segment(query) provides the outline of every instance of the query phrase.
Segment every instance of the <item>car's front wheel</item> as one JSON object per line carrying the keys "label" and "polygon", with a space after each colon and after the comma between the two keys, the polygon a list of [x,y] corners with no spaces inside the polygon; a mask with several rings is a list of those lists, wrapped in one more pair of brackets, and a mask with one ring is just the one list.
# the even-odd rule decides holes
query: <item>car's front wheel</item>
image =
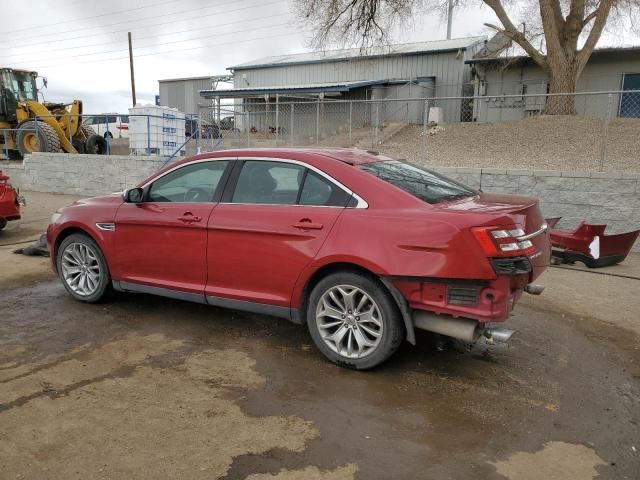
{"label": "car's front wheel", "polygon": [[308,300],[307,322],[310,333],[316,346],[327,358],[338,365],[361,370],[372,368],[388,359],[398,348],[404,335],[404,330],[397,306],[384,287],[377,279],[355,272],[340,272],[325,277],[313,289]]}
{"label": "car's front wheel", "polygon": [[109,270],[102,251],[92,238],[82,234],[72,234],[63,240],[58,248],[56,260],[58,272],[64,286],[74,299],[89,303],[95,303],[103,299],[110,290],[110,277]]}

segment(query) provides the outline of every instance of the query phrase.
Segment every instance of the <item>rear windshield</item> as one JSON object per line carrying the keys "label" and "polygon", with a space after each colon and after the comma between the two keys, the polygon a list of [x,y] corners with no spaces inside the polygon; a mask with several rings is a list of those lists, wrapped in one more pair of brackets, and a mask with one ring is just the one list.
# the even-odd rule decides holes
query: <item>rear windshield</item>
{"label": "rear windshield", "polygon": [[428,170],[403,162],[395,160],[384,161],[359,165],[359,168],[397,187],[430,204],[458,199],[466,197],[475,196],[478,192],[466,186],[435,172]]}

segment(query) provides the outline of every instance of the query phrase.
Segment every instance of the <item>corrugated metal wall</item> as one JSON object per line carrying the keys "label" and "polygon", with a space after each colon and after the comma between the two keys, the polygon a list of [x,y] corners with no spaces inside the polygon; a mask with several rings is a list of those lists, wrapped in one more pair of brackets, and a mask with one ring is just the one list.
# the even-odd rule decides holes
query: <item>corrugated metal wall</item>
{"label": "corrugated metal wall", "polygon": [[[621,89],[623,73],[640,73],[640,56],[622,53],[601,54],[592,58],[585,68],[577,86],[577,92],[617,91]],[[521,67],[513,67],[505,69],[485,69],[484,79],[487,83],[486,96],[517,95],[522,93],[522,86],[526,84],[526,94],[545,94],[547,90],[548,76],[536,65],[531,63]],[[476,116],[480,122],[510,121],[524,118],[526,110],[538,105],[539,109],[544,108],[544,98],[530,98],[516,99],[487,99],[476,106]],[[579,114],[597,118],[606,118],[608,111],[608,99],[606,95],[589,95],[576,98],[576,109]],[[617,94],[613,100],[614,109],[610,114],[617,115],[619,99]]]}
{"label": "corrugated metal wall", "polygon": [[192,79],[161,81],[159,83],[160,102],[162,106],[167,106],[177,108],[182,112],[189,114],[194,114],[199,112],[198,105],[207,105],[208,100],[201,98],[198,91],[211,89],[211,79],[207,78],[196,78]]}
{"label": "corrugated metal wall", "polygon": [[[353,59],[340,61],[248,69],[235,71],[234,88],[314,84],[374,80],[414,80],[419,77],[435,77],[435,96],[458,96],[462,94],[462,83],[469,80],[470,68],[464,64],[467,55],[465,51],[455,52],[422,54],[362,59]],[[460,101],[449,101],[443,106],[445,121],[452,122],[460,121]],[[424,95],[421,89],[414,89],[417,99]]]}

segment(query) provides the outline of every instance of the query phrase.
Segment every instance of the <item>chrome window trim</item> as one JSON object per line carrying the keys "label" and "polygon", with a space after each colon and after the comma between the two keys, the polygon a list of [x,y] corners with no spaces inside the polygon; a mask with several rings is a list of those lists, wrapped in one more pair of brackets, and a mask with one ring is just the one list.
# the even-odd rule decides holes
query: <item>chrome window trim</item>
{"label": "chrome window trim", "polygon": [[140,188],[145,188],[152,183],[162,178],[166,175],[180,168],[199,163],[225,160],[230,161],[238,160],[247,161],[253,160],[262,161],[266,161],[295,164],[309,169],[328,180],[339,188],[355,198],[357,202],[355,207],[324,206],[318,205],[305,205],[273,204],[260,204],[254,203],[248,204],[228,202],[221,202],[221,204],[230,205],[267,205],[290,206],[304,207],[327,208],[345,208],[366,209],[370,206],[363,198],[340,182],[323,171],[314,166],[302,161],[284,158],[249,156],[243,157],[240,156],[236,157],[215,157],[196,160],[178,165],[166,171],[161,175],[143,184]]}
{"label": "chrome window trim", "polygon": [[284,158],[270,157],[247,156],[245,157],[238,157],[238,160],[249,161],[253,160],[260,161],[266,161],[282,163],[287,163],[301,166],[310,170],[316,173],[329,181],[349,195],[356,199],[357,202],[355,207],[326,206],[322,205],[274,204],[248,203],[222,202],[226,205],[258,205],[281,206],[309,207],[322,208],[344,208],[367,209],[369,206],[367,202],[362,197],[328,174],[314,166],[302,161]]}
{"label": "chrome window trim", "polygon": [[[212,158],[208,158],[196,160],[181,164],[174,167],[164,172],[160,176],[156,177],[151,180],[140,186],[140,188],[145,188],[152,183],[162,178],[166,175],[174,171],[183,167],[200,163],[217,161],[224,160],[230,161],[237,160],[238,157],[214,157]],[[184,202],[187,203],[196,203],[194,202]],[[173,203],[178,203],[176,202],[170,202]]]}

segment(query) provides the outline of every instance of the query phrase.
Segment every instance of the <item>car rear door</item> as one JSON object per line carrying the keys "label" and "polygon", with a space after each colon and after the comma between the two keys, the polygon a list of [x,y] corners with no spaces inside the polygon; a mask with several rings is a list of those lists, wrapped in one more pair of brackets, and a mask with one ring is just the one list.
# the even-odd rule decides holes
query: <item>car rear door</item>
{"label": "car rear door", "polygon": [[208,250],[208,279],[205,291],[209,301],[215,304],[219,298],[289,307],[291,294],[298,276],[315,256],[331,231],[336,220],[350,200],[350,194],[341,189],[321,172],[312,170],[300,162],[279,160],[249,160],[239,163],[229,182],[222,201],[209,219]]}
{"label": "car rear door", "polygon": [[125,203],[119,208],[116,218],[114,267],[114,279],[125,283],[125,289],[154,292],[139,286],[155,287],[199,295],[204,302],[203,293],[207,275],[206,259],[207,239],[207,222],[222,192],[231,163],[227,160],[210,160],[190,163],[168,172],[145,187],[145,201],[140,204]]}

